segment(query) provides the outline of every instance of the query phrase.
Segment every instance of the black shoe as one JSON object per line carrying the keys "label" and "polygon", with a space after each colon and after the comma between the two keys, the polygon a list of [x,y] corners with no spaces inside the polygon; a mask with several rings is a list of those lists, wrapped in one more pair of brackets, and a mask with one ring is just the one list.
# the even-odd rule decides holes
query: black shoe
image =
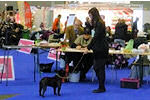
{"label": "black shoe", "polygon": [[86,79],[81,79],[78,81],[82,82],[86,81]]}
{"label": "black shoe", "polygon": [[80,76],[80,81],[85,81],[86,80],[86,76],[84,75],[82,76]]}
{"label": "black shoe", "polygon": [[92,91],[94,93],[101,93],[106,91],[106,89],[97,89]]}

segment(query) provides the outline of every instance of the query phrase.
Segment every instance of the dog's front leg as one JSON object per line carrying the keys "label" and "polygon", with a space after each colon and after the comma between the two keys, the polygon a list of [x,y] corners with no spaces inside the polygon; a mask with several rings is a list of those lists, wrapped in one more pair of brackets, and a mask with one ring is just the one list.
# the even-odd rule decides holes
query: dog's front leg
{"label": "dog's front leg", "polygon": [[54,91],[54,95],[58,95],[56,93],[56,87],[53,87]]}
{"label": "dog's front leg", "polygon": [[58,96],[62,96],[60,94],[61,87],[58,87]]}
{"label": "dog's front leg", "polygon": [[42,88],[43,87],[40,87],[39,92],[39,96],[41,96]]}
{"label": "dog's front leg", "polygon": [[45,97],[44,94],[47,88],[46,86],[44,87],[43,88],[42,97]]}

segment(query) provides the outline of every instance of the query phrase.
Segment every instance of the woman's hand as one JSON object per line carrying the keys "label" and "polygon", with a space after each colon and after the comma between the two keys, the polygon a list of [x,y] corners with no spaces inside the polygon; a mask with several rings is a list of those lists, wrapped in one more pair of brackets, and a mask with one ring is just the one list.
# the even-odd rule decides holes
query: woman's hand
{"label": "woman's hand", "polygon": [[17,37],[15,35],[11,35],[15,38]]}
{"label": "woman's hand", "polygon": [[80,50],[81,48],[81,46],[77,46],[76,49]]}
{"label": "woman's hand", "polygon": [[87,54],[88,52],[87,46],[84,50],[84,54]]}

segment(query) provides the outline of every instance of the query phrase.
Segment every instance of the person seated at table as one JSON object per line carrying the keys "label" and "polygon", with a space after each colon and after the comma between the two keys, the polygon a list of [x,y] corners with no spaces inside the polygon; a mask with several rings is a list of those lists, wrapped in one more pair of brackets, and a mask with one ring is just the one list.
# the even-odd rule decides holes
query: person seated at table
{"label": "person seated at table", "polygon": [[[75,72],[79,72],[80,70],[80,81],[82,81],[86,79],[86,74],[93,64],[93,57],[92,53],[90,53],[83,55],[84,54],[82,53],[73,52],[71,53],[66,53],[66,63],[70,63],[72,60],[73,62],[74,67],[71,69],[74,69],[77,65],[77,69],[76,67]],[[71,46],[71,48],[75,48],[79,50],[81,50],[85,48],[90,43],[92,39],[91,34],[91,30],[88,28],[84,28],[84,34],[78,37],[75,41]],[[80,61],[81,59],[81,63]],[[82,57],[83,56],[83,59]]]}
{"label": "person seated at table", "polygon": [[[133,64],[131,67],[131,71],[129,77],[135,79],[136,78],[140,78],[140,72],[141,68],[140,70],[141,67],[142,62],[144,64],[143,71],[143,76],[147,76],[150,75],[150,69],[149,65],[150,61],[150,56],[149,55],[145,56],[147,55],[143,56],[137,56],[134,62],[136,65]],[[134,40],[134,46],[132,47],[140,49],[141,47],[142,50],[146,50],[147,49],[148,51],[149,47],[150,46],[146,46],[148,42],[146,37],[147,36],[142,33],[138,33],[137,39],[136,37]]]}
{"label": "person seated at table", "polygon": [[15,28],[11,33],[10,38],[10,44],[13,45],[18,45],[19,41],[22,36],[22,34],[21,30],[18,26],[16,27]]}
{"label": "person seated at table", "polygon": [[114,42],[117,42],[121,44],[123,48],[124,46],[125,48],[125,44],[127,33],[128,25],[126,24],[124,19],[118,19],[118,22],[115,27],[115,33],[113,39],[114,37]]}
{"label": "person seated at table", "polygon": [[65,41],[69,40],[67,41],[69,41],[69,46],[71,46],[74,42],[77,37],[83,34],[84,29],[83,28],[82,26],[81,28],[81,22],[76,18],[74,21],[73,25],[67,27],[66,30],[65,35],[66,33]]}
{"label": "person seated at table", "polygon": [[113,42],[113,36],[112,38],[113,34],[112,33],[111,28],[112,27],[108,26],[106,28],[106,37],[108,42],[111,43]]}
{"label": "person seated at table", "polygon": [[149,76],[150,74],[150,69],[149,65],[150,61],[150,56],[141,56],[143,57],[137,56],[135,62],[134,61],[135,65],[134,64],[131,68],[130,76],[129,77],[133,79],[137,79],[138,78],[139,80],[140,76],[140,71],[142,67],[142,62],[144,67],[143,68],[143,77]]}

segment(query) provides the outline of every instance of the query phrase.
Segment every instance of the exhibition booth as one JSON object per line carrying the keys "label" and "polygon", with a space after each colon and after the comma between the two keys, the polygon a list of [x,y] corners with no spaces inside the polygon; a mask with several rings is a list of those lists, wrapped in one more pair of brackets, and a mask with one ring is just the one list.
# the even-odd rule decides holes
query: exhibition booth
{"label": "exhibition booth", "polygon": [[125,20],[127,25],[128,25],[128,29],[130,32],[131,28],[132,22],[134,22],[137,17],[139,18],[138,27],[139,31],[142,31],[143,29],[143,6],[138,4],[139,5],[133,4],[125,4],[107,3],[89,3],[91,4],[85,3],[87,4],[69,4],[57,5],[54,7],[40,7],[40,8],[33,6],[31,6],[31,10],[33,14],[34,21],[34,25],[37,27],[39,27],[40,23],[43,22],[47,28],[50,28],[52,23],[56,17],[60,14],[62,15],[61,19],[61,23],[64,28],[64,24],[67,19],[67,16],[71,15],[69,14],[74,14],[77,18],[81,20],[83,24],[84,27],[86,25],[84,25],[86,18],[87,16],[88,18],[88,10],[93,7],[97,7],[99,9],[101,16],[104,20],[106,24],[106,26],[110,26],[112,29],[112,31],[114,31],[116,23],[118,22],[118,19],[123,19]]}
{"label": "exhibition booth", "polygon": [[[76,3],[69,3],[58,5],[54,5],[53,7],[35,6],[30,6],[31,11],[32,15],[32,28],[36,28],[36,29],[40,28],[40,24],[43,23],[44,23],[45,28],[50,29],[55,18],[60,14],[62,15],[60,22],[61,22],[61,27],[64,28],[66,19],[67,21],[67,16],[72,15],[72,13],[76,17],[82,21],[83,25],[84,26],[85,21],[88,16],[88,10],[93,7],[97,7],[99,9],[101,17],[103,18],[106,24],[106,26],[110,26],[112,30],[113,31],[114,31],[116,23],[118,22],[118,19],[124,19],[126,23],[128,26],[128,30],[131,31],[131,27],[133,22],[134,22],[137,17],[139,18],[138,25],[138,27],[139,31],[143,31],[143,5],[139,4],[135,4],[117,3],[98,3],[100,2],[93,3],[95,2],[87,3],[89,2],[83,3],[82,4],[78,2]],[[20,11],[18,12],[21,12],[21,8]]]}
{"label": "exhibition booth", "polygon": [[[143,99],[147,99],[150,87],[149,82],[149,73],[147,74],[146,72],[150,72],[149,64],[150,60],[147,55],[150,55],[150,43],[145,44],[140,43],[144,41],[145,36],[143,31],[144,19],[144,9],[142,4],[132,4],[128,2],[121,3],[117,2],[84,2],[74,1],[68,2],[66,1],[62,4],[55,4],[54,2],[49,6],[45,6],[44,3],[48,2],[43,1],[43,5],[32,5],[31,2],[25,1],[17,1],[18,12],[14,13],[16,19],[14,23],[12,22],[10,21],[11,24],[6,23],[4,23],[4,29],[1,33],[7,34],[0,37],[3,41],[3,45],[0,40],[0,82],[2,87],[0,93],[0,99],[2,94],[9,95],[11,92],[14,97],[11,99],[16,100],[22,99],[25,100],[29,99],[36,100],[41,100],[44,96],[45,92],[45,100],[53,99],[56,100],[60,100],[60,95],[59,93],[61,88],[61,100],[69,100],[67,99],[75,100],[82,100],[95,98],[95,100],[103,99],[116,100],[117,95],[117,100],[122,99],[122,96],[129,97],[125,99]],[[107,40],[98,44],[106,44],[108,39],[109,43],[105,49],[106,45],[97,46],[98,49],[108,50],[107,54],[107,63],[100,62],[104,65],[106,76],[105,83],[107,92],[100,95],[103,96],[92,94],[97,92],[92,92],[93,88],[96,88],[99,81],[99,77],[95,77],[98,75],[95,70],[95,61],[93,65],[93,54],[95,54],[95,50],[87,50],[87,54],[85,51],[92,39],[102,40],[106,39],[104,34],[104,39],[98,38],[94,34],[102,32],[94,32],[94,29],[89,29],[89,33],[84,29],[83,35],[78,33],[80,29],[75,29],[75,23],[72,27],[72,30],[68,32],[70,38],[74,37],[69,34],[73,31],[75,35],[77,35],[75,40],[73,41],[74,45],[73,46],[69,44],[70,40],[65,37],[69,29],[66,31],[60,32],[52,30],[52,25],[55,19],[61,14],[60,24],[59,29],[61,27],[62,31],[65,27],[65,22],[68,21],[66,26],[72,25],[76,16],[82,23],[82,27],[81,28],[85,27],[86,17],[89,17],[88,12],[92,7],[96,7],[99,11],[101,17],[104,21],[106,26],[110,26],[111,30],[113,34],[106,36]],[[113,41],[116,39],[113,35],[115,31],[115,27],[119,19],[123,19],[127,25],[128,29],[125,34],[129,40],[128,42],[124,40],[120,41]],[[41,85],[46,82],[51,83],[53,85],[62,83],[62,89],[60,86],[57,92],[59,97],[53,96],[53,91],[49,92],[49,89],[44,89],[41,96]],[[131,32],[132,28],[133,22],[135,22],[136,18],[140,18],[137,25],[140,34],[139,39],[136,43],[134,39],[137,39],[137,37],[128,37],[135,34]],[[85,46],[80,43],[75,43],[75,41],[79,40],[78,36],[82,36],[82,40],[79,41],[86,44]],[[105,51],[102,51],[97,53],[98,56],[102,56]],[[43,82],[42,80],[49,78],[53,79]],[[56,94],[56,87],[54,85],[54,95]],[[18,28],[22,31],[19,32],[14,32]],[[10,31],[8,26],[14,25],[15,28],[12,26]],[[15,36],[21,35],[17,39],[12,37]],[[134,47],[134,42],[139,45],[137,47]],[[49,86],[47,84],[42,86],[45,87]],[[101,60],[106,60],[106,58],[101,58]],[[88,67],[89,65],[90,69],[84,69]],[[84,74],[81,72],[87,70]],[[59,72],[62,72],[62,75],[59,75]],[[8,40],[18,40],[16,41],[10,41]],[[137,91],[131,89],[139,89]],[[88,54],[92,55],[92,56],[87,56]],[[123,46],[122,45],[122,41],[124,42]],[[83,36],[89,36],[87,38]],[[98,67],[101,64],[97,64]],[[132,74],[135,77],[131,77]],[[122,89],[124,88],[130,88],[128,89]],[[79,23],[77,26],[80,27]],[[122,30],[120,33],[123,34]],[[67,21],[67,16],[69,18]],[[103,26],[103,31],[105,28]],[[106,33],[108,33],[107,28]],[[105,35],[105,30],[103,32]],[[92,49],[95,47],[93,45]],[[56,76],[56,82],[52,82],[55,81]],[[130,95],[132,93],[135,95]],[[14,16],[10,16],[13,18]],[[18,26],[16,24],[17,21]],[[148,85],[146,83],[147,81]]]}

